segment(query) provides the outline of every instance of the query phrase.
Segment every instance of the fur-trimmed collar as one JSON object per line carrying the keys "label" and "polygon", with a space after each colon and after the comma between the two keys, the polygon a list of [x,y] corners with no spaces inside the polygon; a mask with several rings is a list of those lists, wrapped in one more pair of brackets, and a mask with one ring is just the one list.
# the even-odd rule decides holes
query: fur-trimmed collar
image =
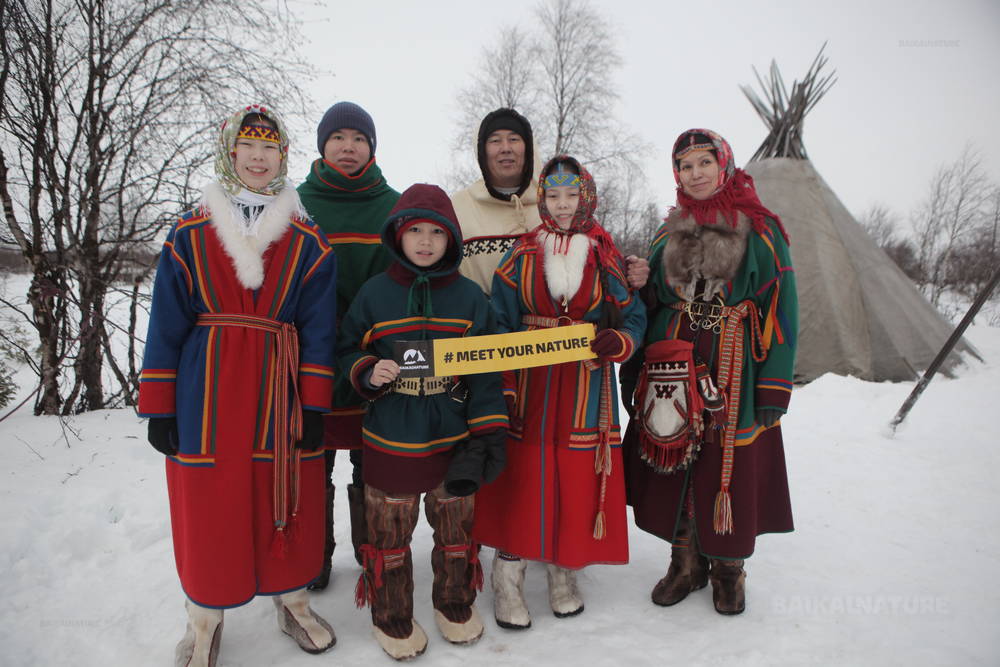
{"label": "fur-trimmed collar", "polygon": [[[666,218],[664,228],[670,234],[663,250],[662,261],[667,282],[685,301],[692,301],[696,299],[711,300],[717,294],[721,293],[725,284],[734,278],[746,252],[748,236],[751,230],[750,220],[742,212],[738,213],[736,225],[732,225],[719,213],[716,222],[709,224],[699,224],[693,216],[683,217],[680,211],[675,209]],[[702,294],[696,294],[699,280],[704,280]]]}
{"label": "fur-trimmed collar", "polygon": [[[586,264],[593,242],[586,234],[581,233],[568,236],[539,230],[537,237],[544,250],[544,273],[549,292],[555,301],[565,303],[572,299],[580,288]],[[569,248],[564,247],[568,241]]]}
{"label": "fur-trimmed collar", "polygon": [[211,183],[203,191],[201,204],[209,213],[223,249],[232,261],[239,282],[248,289],[255,290],[262,286],[264,278],[263,254],[271,244],[279,240],[286,232],[292,218],[306,216],[295,188],[287,185],[261,213],[255,236],[244,236],[240,222],[234,218],[233,203],[219,184]]}

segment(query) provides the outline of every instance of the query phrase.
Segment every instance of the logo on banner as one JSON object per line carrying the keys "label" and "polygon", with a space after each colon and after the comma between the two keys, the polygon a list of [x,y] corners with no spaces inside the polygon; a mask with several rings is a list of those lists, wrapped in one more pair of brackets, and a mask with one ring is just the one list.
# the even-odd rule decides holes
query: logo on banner
{"label": "logo on banner", "polygon": [[590,342],[594,335],[594,325],[588,323],[576,325],[503,334],[437,339],[430,341],[395,341],[394,359],[400,366],[400,377],[463,375],[533,367],[592,359],[596,356],[590,349]]}
{"label": "logo on banner", "polygon": [[395,341],[394,346],[394,360],[400,365],[400,377],[416,377],[433,375],[433,365],[428,359],[433,359],[433,341]]}

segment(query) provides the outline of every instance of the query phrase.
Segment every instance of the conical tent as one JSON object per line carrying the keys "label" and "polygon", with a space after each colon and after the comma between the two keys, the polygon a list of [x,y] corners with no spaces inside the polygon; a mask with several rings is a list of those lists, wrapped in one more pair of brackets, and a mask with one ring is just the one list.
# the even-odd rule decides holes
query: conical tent
{"label": "conical tent", "polygon": [[[770,158],[749,163],[745,170],[754,178],[761,201],[781,218],[789,234],[799,297],[799,336],[795,372],[796,381],[806,382],[828,372],[875,380],[910,380],[929,365],[949,336],[952,328],[899,268],[873,241],[825,182],[808,159]],[[944,368],[952,369],[960,359],[954,352]],[[971,350],[961,342],[957,349]]]}
{"label": "conical tent", "polygon": [[[776,66],[772,64],[768,86],[761,82],[767,105],[746,86],[743,90],[772,131],[745,169],[753,177],[762,202],[780,217],[788,232],[799,297],[799,337],[794,380],[804,383],[828,372],[875,380],[911,380],[928,367],[947,340],[953,328],[861,227],[806,157],[800,131],[804,115],[833,84],[832,74],[821,79],[817,76],[825,61],[821,50],[803,82],[793,82],[791,97],[787,95]],[[949,374],[962,359],[954,351],[941,368]],[[954,350],[977,354],[968,344],[961,340]]]}

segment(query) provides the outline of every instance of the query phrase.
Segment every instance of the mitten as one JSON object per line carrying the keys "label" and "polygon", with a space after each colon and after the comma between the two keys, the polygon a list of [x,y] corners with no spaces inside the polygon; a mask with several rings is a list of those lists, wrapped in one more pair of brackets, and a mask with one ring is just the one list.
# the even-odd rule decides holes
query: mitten
{"label": "mitten", "polygon": [[154,417],[149,419],[148,428],[148,441],[157,451],[167,456],[172,456],[178,454],[179,441],[177,420],[176,417],[162,417],[158,418]]}
{"label": "mitten", "polygon": [[757,409],[755,414],[757,423],[767,428],[772,426],[782,417],[783,413],[779,410],[771,408],[760,408],[762,409]]}
{"label": "mitten", "polygon": [[451,496],[467,496],[476,492],[480,486],[486,453],[486,444],[484,440],[477,438],[471,438],[456,447],[447,471],[444,482],[445,489]]}
{"label": "mitten", "polygon": [[506,463],[506,443],[508,434],[506,429],[501,428],[488,432],[480,437],[485,444],[486,455],[483,470],[483,476],[485,483],[491,483],[497,479],[504,470]]}
{"label": "mitten", "polygon": [[602,361],[606,361],[618,363],[626,360],[631,352],[631,346],[626,336],[614,329],[601,329],[591,341],[590,348]]}
{"label": "mitten", "polygon": [[302,438],[294,444],[296,448],[309,451],[315,451],[323,445],[324,435],[324,419],[322,413],[310,410],[303,410],[303,429]]}

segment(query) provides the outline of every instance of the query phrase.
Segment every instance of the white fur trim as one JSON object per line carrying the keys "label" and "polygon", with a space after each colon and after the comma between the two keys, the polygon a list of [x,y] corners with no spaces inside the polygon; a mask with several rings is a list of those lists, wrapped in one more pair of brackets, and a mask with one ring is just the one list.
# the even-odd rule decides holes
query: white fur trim
{"label": "white fur trim", "polygon": [[213,183],[204,188],[201,204],[207,208],[223,248],[232,261],[239,282],[248,289],[260,289],[264,279],[263,254],[270,245],[280,239],[287,231],[291,218],[295,216],[306,217],[295,187],[286,186],[262,212],[257,225],[255,235],[245,237],[241,224],[234,217],[231,200],[220,184]]}
{"label": "white fur trim", "polygon": [[539,235],[544,251],[544,273],[551,297],[558,302],[571,300],[580,288],[586,263],[593,241],[584,234],[574,234],[569,237],[569,248],[567,253],[557,252],[561,242],[565,244],[565,236],[541,231]]}
{"label": "white fur trim", "polygon": [[440,611],[435,608],[435,621],[442,636],[451,644],[466,645],[474,643],[480,639],[484,632],[484,626],[481,618],[475,606],[471,606],[471,618],[463,623],[452,622]]}
{"label": "white fur trim", "polygon": [[415,619],[411,619],[412,631],[408,637],[401,639],[394,638],[387,635],[377,627],[373,625],[373,634],[377,642],[388,655],[398,661],[406,661],[421,655],[426,649],[428,641],[426,634],[423,629]]}

